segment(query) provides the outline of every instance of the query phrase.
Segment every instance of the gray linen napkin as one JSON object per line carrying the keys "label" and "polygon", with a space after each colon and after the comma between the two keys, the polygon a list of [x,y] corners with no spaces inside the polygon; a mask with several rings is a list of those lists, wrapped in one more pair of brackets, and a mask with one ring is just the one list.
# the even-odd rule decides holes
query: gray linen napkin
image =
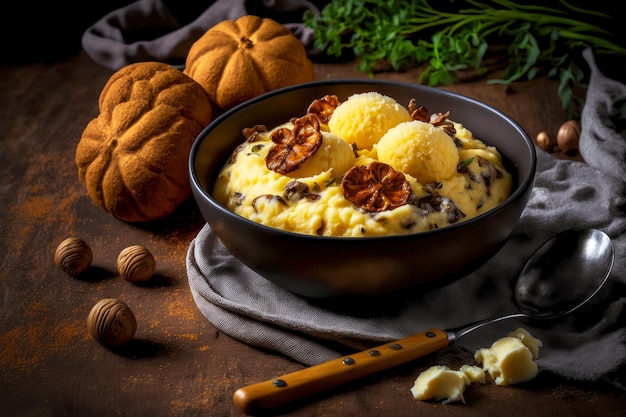
{"label": "gray linen napkin", "polygon": [[[310,299],[293,294],[264,279],[235,259],[223,246],[206,224],[188,248],[187,265],[189,284],[197,306],[207,319],[223,332],[250,345],[278,352],[306,365],[314,365],[340,356],[435,327],[445,329],[513,311],[511,283],[531,253],[551,235],[569,228],[594,227],[607,232],[613,239],[616,251],[616,264],[606,287],[596,295],[588,306],[556,323],[519,322],[507,321],[483,328],[457,341],[452,348],[474,352],[477,348],[490,346],[493,341],[519,326],[524,327],[544,342],[538,362],[540,369],[579,381],[607,382],[626,390],[626,256],[626,183],[621,173],[626,166],[624,159],[615,162],[621,171],[605,161],[613,154],[609,144],[596,150],[598,157],[589,159],[589,164],[556,158],[539,150],[536,183],[527,206],[509,241],[493,258],[477,271],[446,287],[428,292],[395,294],[368,302]],[[613,94],[616,85],[595,69],[591,53],[586,53],[594,74],[591,80],[588,106],[598,113],[587,114],[584,123],[596,126],[606,121],[606,108],[595,104],[596,100],[607,102],[607,96]],[[603,139],[621,147],[623,139],[614,132]],[[593,148],[589,137],[582,137],[584,146]]]}
{"label": "gray linen napkin", "polygon": [[[246,6],[246,0],[216,0],[189,23],[180,22],[163,0],[139,0],[128,5],[112,11],[89,27],[83,34],[81,42],[84,50],[96,63],[113,70],[117,70],[131,63],[145,61],[156,61],[169,63],[173,65],[182,65],[192,44],[210,28],[223,20],[235,20],[244,15],[252,13]],[[277,19],[282,14],[290,16],[293,12],[309,10],[319,14],[318,8],[311,2],[304,0],[262,0],[253,12],[262,17],[271,17]],[[306,48],[311,48],[313,41],[312,31],[304,26],[303,21],[287,22],[280,22],[289,29],[303,42]]]}

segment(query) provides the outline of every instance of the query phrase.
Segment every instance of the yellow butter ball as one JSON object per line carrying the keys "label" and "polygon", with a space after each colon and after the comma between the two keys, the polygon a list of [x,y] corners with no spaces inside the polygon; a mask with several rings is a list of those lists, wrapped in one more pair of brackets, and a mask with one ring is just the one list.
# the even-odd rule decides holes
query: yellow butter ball
{"label": "yellow butter ball", "polygon": [[425,184],[435,181],[442,181],[452,176],[456,171],[459,160],[458,150],[453,139],[441,129],[431,124],[415,120],[402,123],[392,128],[381,138],[376,147],[379,160],[406,174],[413,176],[418,182]]}
{"label": "yellow butter ball", "polygon": [[394,99],[376,92],[366,92],[352,95],[335,109],[328,123],[329,130],[342,138],[347,142],[355,145],[360,149],[371,149],[390,128],[402,122],[411,121],[411,116],[408,110]]}

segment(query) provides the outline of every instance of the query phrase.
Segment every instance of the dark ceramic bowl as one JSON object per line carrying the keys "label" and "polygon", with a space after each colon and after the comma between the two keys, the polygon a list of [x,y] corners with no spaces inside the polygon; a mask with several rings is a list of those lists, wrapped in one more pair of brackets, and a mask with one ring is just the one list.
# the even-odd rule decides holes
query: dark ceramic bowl
{"label": "dark ceramic bowl", "polygon": [[[369,296],[390,293],[401,289],[430,288],[448,284],[475,270],[492,257],[506,242],[526,206],[534,181],[536,155],[533,143],[525,131],[510,117],[476,100],[440,89],[411,84],[367,79],[363,80],[337,80],[313,82],[273,91],[236,107],[217,118],[198,136],[191,150],[189,165],[193,194],[206,221],[231,253],[263,277],[293,292],[310,297],[353,296]],[[450,118],[461,123],[485,143],[496,147],[502,155],[514,182],[512,195],[501,205],[473,219],[435,230],[407,235],[376,237],[337,237],[309,236],[280,230],[255,223],[231,212],[211,198],[213,182],[228,156],[243,141],[242,129],[260,124],[272,127],[293,117],[303,115],[311,101],[328,94],[336,94],[342,102],[351,94],[376,91],[394,98],[405,106],[412,97],[432,112],[451,112]]]}

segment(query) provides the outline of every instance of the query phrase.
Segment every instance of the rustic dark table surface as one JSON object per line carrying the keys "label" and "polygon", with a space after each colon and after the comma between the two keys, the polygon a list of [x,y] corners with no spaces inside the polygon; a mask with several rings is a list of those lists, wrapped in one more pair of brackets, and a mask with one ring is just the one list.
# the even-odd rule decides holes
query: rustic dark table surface
{"label": "rustic dark table surface", "polygon": [[[204,223],[192,200],[166,220],[144,225],[125,224],[93,205],[78,178],[73,154],[85,125],[98,114],[97,101],[101,89],[113,72],[94,63],[85,53],[81,52],[60,62],[0,66],[0,257],[0,408],[3,416],[243,416],[232,400],[233,392],[239,387],[303,368],[300,364],[272,353],[250,347],[219,332],[197,309],[188,286],[185,264],[186,248]],[[558,416],[624,416],[626,394],[600,385],[579,385],[542,374],[523,386],[501,387],[490,384],[466,390],[466,404],[415,401],[408,391],[419,372],[434,364],[460,365],[460,358],[439,353],[293,405],[276,413],[287,416]],[[557,82],[541,79],[515,84],[511,94],[482,80],[460,83],[446,88],[482,101],[512,116],[533,138],[541,130],[556,132],[564,118],[556,92]],[[110,350],[97,343],[89,334],[85,321],[92,306],[101,298],[116,298],[127,302],[137,317],[138,329],[134,339],[121,350]],[[148,285],[135,285],[121,279],[116,272],[116,257],[123,248],[137,243],[149,247],[157,261],[157,277]],[[73,279],[54,265],[53,258],[57,245],[70,235],[85,238],[95,253],[89,280]],[[317,64],[318,79],[366,77],[350,63]],[[415,82],[415,72],[382,74],[378,77]]]}

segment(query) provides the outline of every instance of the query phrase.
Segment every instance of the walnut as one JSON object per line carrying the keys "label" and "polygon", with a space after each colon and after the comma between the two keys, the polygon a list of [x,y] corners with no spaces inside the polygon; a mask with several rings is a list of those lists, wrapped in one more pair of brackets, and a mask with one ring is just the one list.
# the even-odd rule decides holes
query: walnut
{"label": "walnut", "polygon": [[61,242],[55,251],[54,260],[55,264],[71,276],[77,276],[88,269],[92,263],[93,257],[92,249],[83,239],[76,237],[70,237]]}
{"label": "walnut", "polygon": [[564,153],[569,153],[579,148],[579,139],[581,131],[581,123],[576,120],[569,120],[562,124],[557,133],[557,143],[560,150]]}
{"label": "walnut", "polygon": [[271,139],[274,143],[270,149],[266,157],[266,164],[267,168],[281,174],[285,175],[298,169],[305,161],[316,153],[322,143],[322,134],[320,130],[320,123],[316,116],[309,114],[293,120],[293,129],[283,128],[278,129],[272,132]]}
{"label": "walnut", "polygon": [[342,180],[341,185],[345,198],[352,202],[364,210],[370,212],[380,212],[388,210],[392,210],[408,203],[411,195],[411,191],[410,186],[403,173],[395,170],[390,165],[375,161],[366,166],[357,166],[353,167],[347,172]]}
{"label": "walnut", "polygon": [[340,101],[336,95],[327,95],[314,101],[308,106],[307,113],[317,116],[320,122],[327,125],[334,111],[339,105]]}
{"label": "walnut", "polygon": [[121,346],[129,342],[134,336],[137,329],[136,318],[131,309],[124,303],[116,299],[108,298],[101,300],[93,306],[88,316],[87,321],[88,330],[93,338],[104,346],[111,347],[116,347]]}
{"label": "walnut", "polygon": [[156,263],[154,258],[148,249],[140,245],[133,245],[122,250],[119,255],[117,261],[117,265],[119,273],[126,281],[133,282],[140,282],[149,280],[154,275],[156,268]]}

